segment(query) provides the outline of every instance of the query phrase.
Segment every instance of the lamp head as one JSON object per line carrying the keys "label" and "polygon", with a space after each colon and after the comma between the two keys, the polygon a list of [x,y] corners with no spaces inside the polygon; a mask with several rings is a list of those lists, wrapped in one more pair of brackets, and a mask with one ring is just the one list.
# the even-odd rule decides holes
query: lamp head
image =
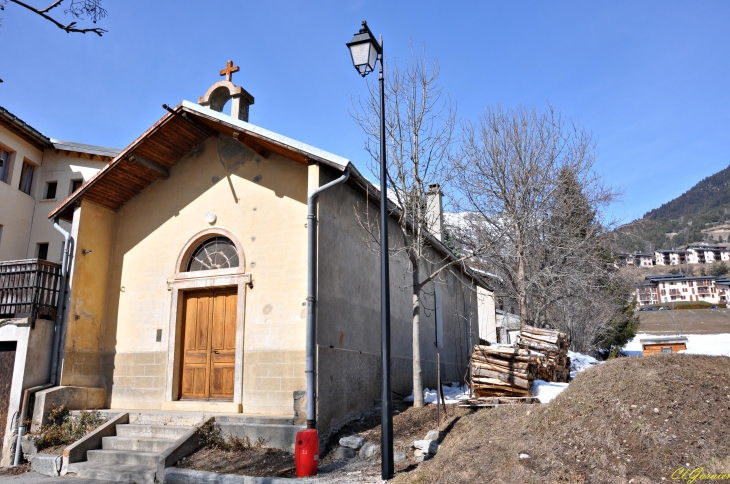
{"label": "lamp head", "polygon": [[356,33],[351,41],[346,44],[350,51],[352,57],[352,61],[354,66],[360,75],[364,77],[375,69],[378,56],[382,53],[382,48],[373,35],[367,25],[366,21],[362,21],[362,28]]}

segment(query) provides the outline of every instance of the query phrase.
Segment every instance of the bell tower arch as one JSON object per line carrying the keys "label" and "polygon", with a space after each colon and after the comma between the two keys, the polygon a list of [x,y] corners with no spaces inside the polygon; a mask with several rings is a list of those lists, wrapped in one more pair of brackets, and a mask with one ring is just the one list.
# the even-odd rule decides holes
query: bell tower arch
{"label": "bell tower arch", "polygon": [[248,122],[249,118],[249,109],[250,105],[254,104],[254,97],[243,88],[232,83],[232,74],[240,70],[239,66],[234,66],[230,59],[225,68],[219,73],[227,79],[214,83],[203,96],[199,97],[198,102],[201,106],[208,107],[214,111],[221,112],[228,101],[231,100],[231,116],[238,119]]}

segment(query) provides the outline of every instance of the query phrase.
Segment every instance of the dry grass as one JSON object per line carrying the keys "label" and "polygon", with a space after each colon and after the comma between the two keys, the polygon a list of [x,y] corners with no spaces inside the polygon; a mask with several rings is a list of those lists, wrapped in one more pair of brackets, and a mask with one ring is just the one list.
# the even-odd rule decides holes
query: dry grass
{"label": "dry grass", "polygon": [[177,462],[174,466],[182,468],[230,474],[246,475],[260,477],[264,476],[273,477],[295,477],[293,455],[286,451],[265,447],[266,441],[262,438],[252,442],[248,436],[238,437],[231,435],[224,436],[219,426],[210,420],[201,427],[201,442],[203,447],[189,456]]}
{"label": "dry grass", "polygon": [[82,410],[78,415],[73,416],[65,406],[61,405],[60,407],[53,406],[49,411],[48,422],[42,426],[38,432],[30,433],[29,436],[37,445],[39,451],[43,451],[49,453],[62,450],[66,446],[80,439],[106,421],[106,419],[99,412]]}
{"label": "dry grass", "polygon": [[[671,480],[672,472],[681,467],[704,467],[705,471],[730,473],[730,358],[674,354],[613,360],[579,374],[570,387],[550,404],[540,406],[508,407],[481,410],[458,421],[445,438],[437,456],[412,471],[399,474],[397,482],[441,483],[460,482],[531,483],[652,483]],[[519,459],[519,453],[530,454],[530,459]]]}

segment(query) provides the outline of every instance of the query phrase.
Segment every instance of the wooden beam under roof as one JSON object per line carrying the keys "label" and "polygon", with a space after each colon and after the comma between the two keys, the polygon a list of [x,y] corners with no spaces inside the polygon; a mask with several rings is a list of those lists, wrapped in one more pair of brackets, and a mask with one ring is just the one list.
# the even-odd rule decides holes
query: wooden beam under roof
{"label": "wooden beam under roof", "polygon": [[271,152],[265,148],[253,138],[237,131],[233,131],[232,137],[248,148],[261,156],[267,160],[271,154]]}
{"label": "wooden beam under roof", "polygon": [[138,163],[151,169],[157,172],[161,175],[166,179],[169,178],[170,174],[169,170],[154,162],[148,160],[134,153],[129,156],[129,161],[133,163]]}

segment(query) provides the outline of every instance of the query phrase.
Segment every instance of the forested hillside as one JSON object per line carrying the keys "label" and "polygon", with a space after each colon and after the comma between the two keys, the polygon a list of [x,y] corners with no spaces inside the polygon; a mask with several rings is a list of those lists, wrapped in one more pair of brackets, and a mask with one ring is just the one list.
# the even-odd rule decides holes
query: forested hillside
{"label": "forested hillside", "polygon": [[[658,248],[670,248],[697,242],[718,242],[721,237],[723,242],[727,241],[727,231],[719,230],[723,224],[730,221],[730,166],[719,172],[704,179],[682,195],[645,214],[642,218],[622,227],[618,232],[618,250],[628,252],[636,250],[649,251]],[[706,229],[717,229],[715,236]]]}

